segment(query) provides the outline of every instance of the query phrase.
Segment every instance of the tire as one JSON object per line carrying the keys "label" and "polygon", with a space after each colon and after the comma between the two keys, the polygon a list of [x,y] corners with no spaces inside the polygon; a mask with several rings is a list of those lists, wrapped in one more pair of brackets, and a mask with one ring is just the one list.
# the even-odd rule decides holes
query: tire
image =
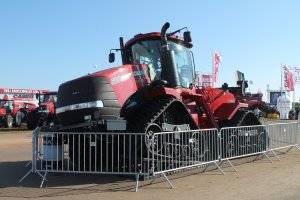
{"label": "tire", "polygon": [[30,130],[34,130],[37,126],[37,111],[35,110],[33,111],[32,111],[28,113],[26,119],[27,117],[27,128]]}
{"label": "tire", "polygon": [[20,112],[22,111],[17,111],[15,119],[15,125],[16,127],[20,127],[22,123],[22,121],[24,117],[24,113]]}
{"label": "tire", "polygon": [[8,113],[5,117],[4,122],[4,127],[7,128],[12,128],[13,124],[13,117],[9,114]]}

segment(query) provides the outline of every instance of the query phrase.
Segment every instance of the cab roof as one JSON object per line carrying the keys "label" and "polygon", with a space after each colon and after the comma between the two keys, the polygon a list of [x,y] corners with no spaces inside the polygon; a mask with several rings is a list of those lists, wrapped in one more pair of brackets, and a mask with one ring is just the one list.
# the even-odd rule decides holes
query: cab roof
{"label": "cab roof", "polygon": [[[152,32],[150,33],[142,34],[142,33],[135,36],[131,39],[125,44],[125,48],[130,46],[134,44],[135,42],[143,40],[160,40],[161,36],[161,33],[159,32]],[[170,41],[172,41],[183,45],[188,48],[192,48],[192,43],[185,43],[182,37],[175,35],[171,35],[173,36],[167,36],[167,39]]]}

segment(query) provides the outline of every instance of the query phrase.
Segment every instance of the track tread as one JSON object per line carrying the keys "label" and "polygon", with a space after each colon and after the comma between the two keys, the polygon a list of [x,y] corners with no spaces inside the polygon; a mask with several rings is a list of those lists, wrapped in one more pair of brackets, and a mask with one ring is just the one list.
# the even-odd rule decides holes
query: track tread
{"label": "track tread", "polygon": [[133,118],[129,119],[128,118],[129,130],[136,132],[144,132],[149,123],[153,123],[163,112],[170,104],[176,100],[173,98],[165,98],[167,99],[162,99],[151,101],[146,101],[143,105],[141,109],[139,111]]}

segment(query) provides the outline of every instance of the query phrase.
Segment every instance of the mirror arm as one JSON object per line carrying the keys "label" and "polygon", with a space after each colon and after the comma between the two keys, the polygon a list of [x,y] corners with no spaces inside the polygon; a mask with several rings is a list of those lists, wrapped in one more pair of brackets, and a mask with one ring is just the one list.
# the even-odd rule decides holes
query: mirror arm
{"label": "mirror arm", "polygon": [[186,27],[179,29],[175,31],[168,34],[167,35],[167,36],[171,36],[179,32],[184,29],[186,29],[188,32],[188,28]]}

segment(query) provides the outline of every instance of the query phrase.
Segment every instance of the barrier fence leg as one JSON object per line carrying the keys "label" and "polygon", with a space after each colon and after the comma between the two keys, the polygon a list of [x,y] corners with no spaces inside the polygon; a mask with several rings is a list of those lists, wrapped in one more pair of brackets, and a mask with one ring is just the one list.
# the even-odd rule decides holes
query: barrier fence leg
{"label": "barrier fence leg", "polygon": [[171,188],[172,190],[174,187],[170,181],[165,174],[166,173],[162,173],[162,174],[164,178],[167,182]]}
{"label": "barrier fence leg", "polygon": [[136,183],[135,192],[138,192],[139,182],[139,174],[137,174],[135,175],[136,179]]}
{"label": "barrier fence leg", "polygon": [[287,153],[296,146],[293,146],[289,148],[286,152]]}
{"label": "barrier fence leg", "polygon": [[208,169],[209,165],[210,164],[206,164],[206,166],[202,172],[202,173],[206,171]]}
{"label": "barrier fence leg", "polygon": [[[24,180],[32,173],[33,173],[33,169],[29,169],[31,170],[29,171],[20,179],[18,183],[20,183]],[[46,177],[43,176],[40,172],[36,172],[38,175],[46,181],[48,181]]]}
{"label": "barrier fence leg", "polygon": [[32,162],[33,161],[29,161],[25,166],[26,169]]}
{"label": "barrier fence leg", "polygon": [[31,168],[30,171],[25,174],[25,176],[24,176],[20,179],[18,183],[21,183],[28,175],[29,177],[29,174],[33,173],[33,170]]}
{"label": "barrier fence leg", "polygon": [[264,156],[271,162],[269,163],[273,163],[271,159],[266,153],[267,152],[263,152],[263,156]]}
{"label": "barrier fence leg", "polygon": [[156,178],[156,176],[153,176],[151,182],[150,180],[150,184],[153,184]]}
{"label": "barrier fence leg", "polygon": [[222,174],[225,175],[223,170],[221,168],[217,163],[218,162],[214,162],[214,163]]}
{"label": "barrier fence leg", "polygon": [[277,155],[273,150],[271,150],[272,154],[280,161],[280,159]]}
{"label": "barrier fence leg", "polygon": [[226,159],[226,160],[229,164],[234,170],[236,172],[238,172],[238,170],[237,170],[229,159]]}
{"label": "barrier fence leg", "polygon": [[295,146],[298,150],[299,152],[300,150],[299,148],[298,145],[295,145]]}
{"label": "barrier fence leg", "polygon": [[[42,178],[44,178],[44,176],[39,172],[35,172]],[[47,177],[46,179],[45,177],[45,181],[48,181]]]}
{"label": "barrier fence leg", "polygon": [[40,185],[40,188],[42,188],[47,175],[47,173],[46,171],[43,177],[42,181]]}
{"label": "barrier fence leg", "polygon": [[[256,161],[261,155],[262,154],[258,154],[253,160],[252,162]],[[263,157],[263,156],[262,155],[262,157]]]}

